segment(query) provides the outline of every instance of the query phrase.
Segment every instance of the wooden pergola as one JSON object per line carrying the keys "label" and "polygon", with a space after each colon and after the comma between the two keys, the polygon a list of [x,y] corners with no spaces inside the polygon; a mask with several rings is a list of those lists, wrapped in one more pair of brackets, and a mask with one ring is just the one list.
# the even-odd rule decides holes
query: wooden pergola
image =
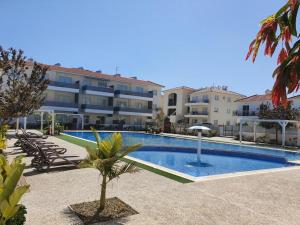
{"label": "wooden pergola", "polygon": [[242,140],[242,128],[243,124],[248,122],[253,123],[253,127],[254,143],[256,140],[256,126],[261,122],[277,123],[281,126],[282,130],[282,144],[283,148],[285,146],[286,132],[286,127],[288,123],[292,123],[296,124],[297,128],[297,143],[299,143],[300,139],[300,131],[299,129],[300,121],[292,120],[281,120],[265,119],[247,118],[240,118],[239,138],[241,144]]}

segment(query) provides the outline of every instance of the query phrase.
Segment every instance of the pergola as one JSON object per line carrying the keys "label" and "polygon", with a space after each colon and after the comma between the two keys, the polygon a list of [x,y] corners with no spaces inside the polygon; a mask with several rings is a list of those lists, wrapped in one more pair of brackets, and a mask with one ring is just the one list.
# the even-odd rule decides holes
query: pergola
{"label": "pergola", "polygon": [[[62,115],[79,116],[77,117],[81,118],[81,129],[84,129],[84,116],[83,114],[65,113],[60,112],[56,112],[53,110],[39,110],[34,112],[39,113],[40,113],[41,120],[39,121],[41,122],[40,127],[41,132],[43,131],[44,113],[48,113],[51,114],[52,119],[51,120],[51,133],[54,134],[55,130],[55,116],[58,115]],[[23,128],[26,132],[27,124],[27,117],[24,117],[24,124]],[[19,118],[17,118],[16,125],[16,129],[18,133],[19,127]]]}
{"label": "pergola", "polygon": [[277,123],[282,127],[282,144],[283,148],[285,146],[286,132],[286,127],[288,123],[295,123],[297,126],[297,144],[299,143],[300,139],[300,131],[298,125],[300,122],[300,121],[292,120],[281,120],[265,119],[247,118],[240,118],[239,138],[241,144],[242,140],[242,128],[243,124],[248,122],[253,123],[253,127],[254,143],[256,140],[256,127],[260,122],[264,122]]}

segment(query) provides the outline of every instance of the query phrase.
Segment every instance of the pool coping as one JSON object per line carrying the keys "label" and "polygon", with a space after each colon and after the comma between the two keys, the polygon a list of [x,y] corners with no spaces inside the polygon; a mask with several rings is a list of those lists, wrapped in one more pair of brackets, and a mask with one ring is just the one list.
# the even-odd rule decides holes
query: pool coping
{"label": "pool coping", "polygon": [[[125,156],[124,158],[131,161],[139,163],[170,174],[189,180],[193,182],[207,181],[221,179],[236,177],[251,175],[261,174],[286,171],[300,169],[300,165],[298,166],[283,167],[279,168],[264,169],[247,171],[239,172],[228,173],[213,175],[204,176],[200,177],[196,177],[183,173],[179,172],[175,170],[171,169],[152,163],[129,156]],[[96,142],[64,133],[60,134],[63,135],[73,138],[96,144]],[[300,160],[296,160],[288,161],[290,160],[286,161],[292,163],[296,164],[300,163]],[[116,131],[109,131],[112,132],[118,132]],[[87,132],[92,132],[90,131],[84,131]],[[106,131],[102,131],[103,132],[108,132]],[[131,131],[126,131],[129,132],[133,132]],[[97,131],[97,132],[101,132],[101,131]]]}

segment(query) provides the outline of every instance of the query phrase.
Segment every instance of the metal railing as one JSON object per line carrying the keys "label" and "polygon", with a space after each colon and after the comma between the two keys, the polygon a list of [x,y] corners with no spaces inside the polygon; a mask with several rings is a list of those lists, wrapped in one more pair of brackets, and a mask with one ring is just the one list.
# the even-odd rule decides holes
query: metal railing
{"label": "metal railing", "polygon": [[142,97],[153,98],[153,92],[138,92],[123,90],[115,90],[115,95],[121,95],[119,94],[128,95],[137,96]]}
{"label": "metal railing", "polygon": [[128,107],[124,107],[116,106],[118,107],[114,107],[114,111],[116,112],[120,111],[129,112],[146,113],[152,113],[152,109],[142,108],[136,108]]}
{"label": "metal railing", "polygon": [[113,111],[113,106],[108,106],[98,105],[86,104],[82,104],[81,107],[83,109],[91,109],[100,110],[104,110]]}
{"label": "metal railing", "polygon": [[56,81],[49,81],[51,82],[47,85],[50,86],[54,86],[61,87],[70,88],[79,89],[79,83],[67,83]]}
{"label": "metal railing", "polygon": [[42,104],[45,106],[53,106],[58,107],[73,108],[78,108],[78,103],[67,102],[51,101],[46,101]]}
{"label": "metal railing", "polygon": [[82,88],[83,91],[88,91],[86,90],[94,91],[103,92],[114,93],[114,89],[109,87],[98,87],[94,86],[84,85]]}

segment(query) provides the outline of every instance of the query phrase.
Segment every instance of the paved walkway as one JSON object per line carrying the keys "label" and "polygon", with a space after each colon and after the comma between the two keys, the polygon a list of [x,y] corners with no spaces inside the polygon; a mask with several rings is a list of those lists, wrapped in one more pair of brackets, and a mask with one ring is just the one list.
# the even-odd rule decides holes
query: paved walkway
{"label": "paved walkway", "polygon": [[[120,180],[111,183],[108,188],[108,196],[117,196],[137,210],[139,214],[117,221],[105,224],[157,225],[155,224],[178,225],[188,225],[192,224],[209,225],[300,225],[300,169],[288,171],[246,176],[185,184],[180,183],[144,170],[133,175],[123,175]],[[32,169],[28,168],[26,179],[31,186],[31,191],[24,196],[23,201],[28,210],[26,225],[60,225],[81,224],[78,218],[68,211],[68,205],[93,200],[99,198],[99,183],[101,179],[94,169],[77,169],[60,172],[54,172],[39,174],[32,173]],[[50,136],[49,140],[67,148],[72,154],[85,155],[85,150],[81,147]],[[10,140],[10,145],[14,142]]]}

